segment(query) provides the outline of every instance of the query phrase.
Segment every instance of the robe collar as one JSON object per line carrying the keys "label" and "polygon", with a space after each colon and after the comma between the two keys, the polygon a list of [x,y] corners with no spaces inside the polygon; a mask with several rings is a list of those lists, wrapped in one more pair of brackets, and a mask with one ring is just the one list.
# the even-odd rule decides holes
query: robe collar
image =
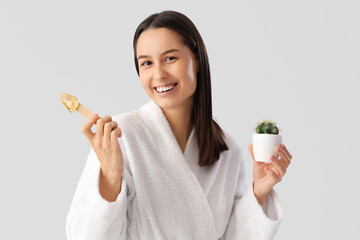
{"label": "robe collar", "polygon": [[198,148],[194,126],[192,130],[183,153],[161,108],[152,100],[140,108],[146,113],[146,114],[150,121],[151,121],[149,125],[156,131],[162,133],[155,136],[161,138],[162,147],[169,153],[173,153],[168,157],[160,157],[169,168],[170,172],[172,175],[184,197],[186,206],[190,214],[191,214],[194,228],[193,233],[196,239],[216,239],[216,230],[213,215],[206,196],[204,193],[200,183],[190,167],[186,159],[189,158],[197,158],[195,159],[187,159],[191,161],[195,161],[197,165],[199,160],[198,152]]}

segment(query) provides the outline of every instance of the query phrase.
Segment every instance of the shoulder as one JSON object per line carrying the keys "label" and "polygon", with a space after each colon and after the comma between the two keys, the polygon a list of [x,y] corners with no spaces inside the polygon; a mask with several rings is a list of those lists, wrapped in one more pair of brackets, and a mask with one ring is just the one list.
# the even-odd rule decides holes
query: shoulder
{"label": "shoulder", "polygon": [[138,110],[135,110],[127,112],[120,113],[112,116],[112,120],[117,122],[122,125],[123,124],[127,124],[138,120],[140,115],[141,115],[139,108]]}
{"label": "shoulder", "polygon": [[229,131],[222,129],[224,134],[224,139],[229,149],[221,153],[221,162],[227,166],[231,166],[231,168],[237,169],[237,172],[239,170],[241,165],[242,165],[244,160],[243,157],[243,151],[237,141],[232,135]]}
{"label": "shoulder", "polygon": [[121,131],[125,131],[127,132],[132,129],[137,129],[142,128],[145,126],[144,123],[142,116],[141,110],[133,110],[135,111],[131,111],[118,114],[112,116],[112,120],[117,122],[119,127],[123,130]]}
{"label": "shoulder", "polygon": [[140,131],[140,132],[144,130],[144,128],[149,128],[150,124],[150,123],[149,119],[144,110],[145,105],[146,106],[150,104],[148,103],[138,109],[131,111],[121,113],[117,114],[111,116],[113,121],[116,121],[121,129],[126,131],[128,132],[130,131],[134,133],[134,131]]}
{"label": "shoulder", "polygon": [[222,128],[224,135],[224,139],[229,148],[230,151],[233,152],[239,153],[243,152],[240,150],[242,150],[240,146],[236,140],[227,130],[223,129]]}

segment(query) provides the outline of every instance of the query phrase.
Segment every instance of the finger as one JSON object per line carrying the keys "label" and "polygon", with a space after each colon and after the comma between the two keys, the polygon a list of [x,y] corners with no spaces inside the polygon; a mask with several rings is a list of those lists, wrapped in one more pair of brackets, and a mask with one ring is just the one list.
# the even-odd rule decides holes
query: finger
{"label": "finger", "polygon": [[248,146],[250,154],[253,160],[253,166],[255,167],[259,167],[265,164],[263,162],[259,162],[255,161],[255,159],[253,151],[253,144],[249,144],[249,146]]}
{"label": "finger", "polygon": [[248,148],[251,156],[253,160],[254,162],[255,160],[253,152],[253,144],[249,144]]}
{"label": "finger", "polygon": [[99,117],[98,114],[94,114],[81,128],[81,132],[86,136],[89,141],[91,141],[94,135],[94,134],[91,129],[92,127],[95,123]]}
{"label": "finger", "polygon": [[287,148],[284,144],[281,144],[280,147],[285,151],[291,161],[292,157],[292,156],[289,152]]}
{"label": "finger", "polygon": [[97,135],[102,136],[104,135],[104,124],[108,122],[112,121],[111,116],[105,116],[97,120],[96,125],[97,123],[97,126],[96,131]]}
{"label": "finger", "polygon": [[281,181],[281,179],[271,168],[267,167],[266,166],[265,170],[268,176],[272,179],[273,183],[273,185],[274,185],[279,182]]}
{"label": "finger", "polygon": [[273,165],[271,169],[280,177],[282,178],[285,174],[287,170],[286,169],[286,168],[282,162],[274,156],[272,156],[271,160],[273,163]]}
{"label": "finger", "polygon": [[104,139],[105,141],[110,142],[111,140],[111,133],[114,128],[118,127],[118,123],[116,121],[113,121],[105,123],[104,128]]}
{"label": "finger", "polygon": [[281,158],[280,161],[282,161],[287,169],[288,165],[289,167],[290,161],[290,160],[288,156],[284,150],[280,147],[276,146],[278,147],[275,147],[276,152],[278,153]]}
{"label": "finger", "polygon": [[114,129],[111,133],[111,143],[114,143],[118,141],[118,138],[122,136],[122,133],[121,128],[118,127]]}

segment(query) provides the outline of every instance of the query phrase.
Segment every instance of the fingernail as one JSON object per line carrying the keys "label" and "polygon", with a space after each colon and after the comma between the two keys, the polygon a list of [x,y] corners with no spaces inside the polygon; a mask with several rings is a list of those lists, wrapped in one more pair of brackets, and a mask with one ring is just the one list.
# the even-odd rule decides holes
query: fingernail
{"label": "fingernail", "polygon": [[276,150],[278,153],[281,153],[281,151],[280,147],[277,147]]}
{"label": "fingernail", "polygon": [[272,155],[271,160],[275,162],[277,159],[273,156]]}

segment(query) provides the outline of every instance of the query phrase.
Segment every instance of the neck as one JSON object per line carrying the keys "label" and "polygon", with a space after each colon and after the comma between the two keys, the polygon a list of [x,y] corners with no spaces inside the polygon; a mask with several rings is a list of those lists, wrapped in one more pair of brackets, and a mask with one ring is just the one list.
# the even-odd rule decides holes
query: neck
{"label": "neck", "polygon": [[179,106],[174,107],[170,108],[164,108],[162,109],[164,113],[178,143],[182,151],[183,152],[184,152],[186,145],[188,139],[191,133],[192,127],[193,127],[192,116],[193,98],[190,98],[190,99]]}

